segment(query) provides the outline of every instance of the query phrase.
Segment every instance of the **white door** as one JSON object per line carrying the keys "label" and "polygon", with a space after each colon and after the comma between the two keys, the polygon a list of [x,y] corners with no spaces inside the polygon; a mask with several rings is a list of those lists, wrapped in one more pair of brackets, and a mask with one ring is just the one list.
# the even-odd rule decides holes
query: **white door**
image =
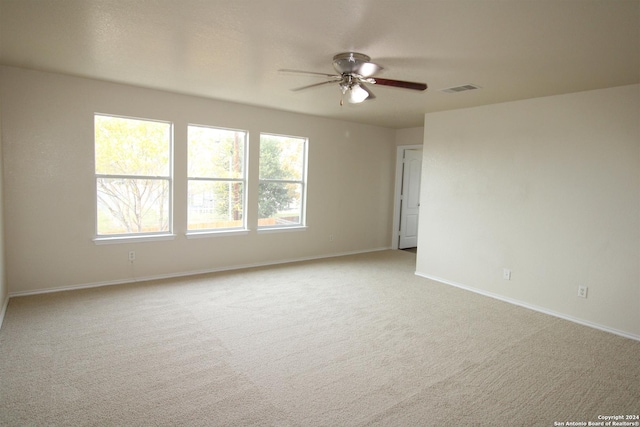
{"label": "white door", "polygon": [[400,226],[399,249],[417,247],[418,222],[420,201],[420,183],[422,163],[422,150],[409,149],[404,151],[402,182],[400,213]]}

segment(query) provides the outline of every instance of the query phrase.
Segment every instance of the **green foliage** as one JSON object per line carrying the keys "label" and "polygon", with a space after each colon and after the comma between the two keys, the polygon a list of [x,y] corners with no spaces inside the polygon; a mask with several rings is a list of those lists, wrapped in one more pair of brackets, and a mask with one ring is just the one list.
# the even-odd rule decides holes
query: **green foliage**
{"label": "green foliage", "polygon": [[[283,167],[281,160],[283,148],[280,140],[275,137],[263,135],[260,142],[260,178],[263,179],[273,180],[288,179],[290,174],[288,170]],[[294,199],[293,195],[289,191],[285,183],[271,182],[261,182],[259,186],[259,195],[258,210],[259,218],[270,218],[276,213],[288,207]]]}
{"label": "green foliage", "polygon": [[273,217],[272,216],[276,213],[288,207],[293,200],[293,198],[290,194],[285,184],[277,183],[260,183],[259,188],[259,217],[260,219]]}

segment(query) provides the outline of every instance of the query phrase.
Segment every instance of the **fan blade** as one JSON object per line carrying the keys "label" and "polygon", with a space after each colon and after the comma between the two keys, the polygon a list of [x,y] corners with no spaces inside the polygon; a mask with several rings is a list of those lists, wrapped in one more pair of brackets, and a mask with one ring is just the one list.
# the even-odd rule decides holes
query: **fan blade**
{"label": "fan blade", "polygon": [[354,68],[354,73],[366,78],[370,77],[384,69],[383,67],[371,62],[358,63]]}
{"label": "fan blade", "polygon": [[333,84],[336,82],[333,80],[329,80],[331,81],[326,81],[309,85],[304,86],[292,89],[290,90],[295,92],[311,88],[321,86],[328,84]]}
{"label": "fan blade", "polygon": [[423,91],[427,89],[427,84],[423,83],[412,82],[397,80],[378,78],[374,78],[369,82],[375,84],[389,86]]}
{"label": "fan blade", "polygon": [[306,75],[315,76],[330,77],[328,78],[340,79],[341,77],[340,75],[334,74],[323,73],[307,71],[288,69],[279,69],[278,72]]}

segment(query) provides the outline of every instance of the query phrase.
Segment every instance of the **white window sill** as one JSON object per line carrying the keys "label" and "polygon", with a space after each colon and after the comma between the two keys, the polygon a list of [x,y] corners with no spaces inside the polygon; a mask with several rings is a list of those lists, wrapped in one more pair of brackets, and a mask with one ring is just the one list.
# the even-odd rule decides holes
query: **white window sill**
{"label": "white window sill", "polygon": [[239,230],[209,230],[200,232],[194,231],[188,232],[185,234],[187,239],[202,238],[222,237],[231,236],[236,236],[245,235],[249,234],[250,229],[243,229]]}
{"label": "white window sill", "polygon": [[272,233],[287,232],[306,231],[308,228],[308,226],[292,226],[288,227],[272,227],[258,228],[257,232],[260,234]]}
{"label": "white window sill", "polygon": [[93,242],[97,245],[110,244],[135,243],[144,242],[149,242],[158,241],[171,240],[175,239],[176,235],[174,234],[160,234],[156,235],[148,235],[126,236],[117,236],[115,237],[101,236],[93,238]]}

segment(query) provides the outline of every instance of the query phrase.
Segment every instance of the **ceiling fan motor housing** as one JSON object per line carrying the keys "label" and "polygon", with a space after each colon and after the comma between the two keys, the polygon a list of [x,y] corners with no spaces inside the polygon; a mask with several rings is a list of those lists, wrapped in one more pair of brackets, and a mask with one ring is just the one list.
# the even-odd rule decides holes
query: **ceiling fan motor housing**
{"label": "ceiling fan motor housing", "polygon": [[360,68],[365,64],[370,64],[370,57],[366,55],[360,53],[350,52],[346,52],[338,54],[333,57],[333,65],[336,71],[341,74],[359,74]]}

